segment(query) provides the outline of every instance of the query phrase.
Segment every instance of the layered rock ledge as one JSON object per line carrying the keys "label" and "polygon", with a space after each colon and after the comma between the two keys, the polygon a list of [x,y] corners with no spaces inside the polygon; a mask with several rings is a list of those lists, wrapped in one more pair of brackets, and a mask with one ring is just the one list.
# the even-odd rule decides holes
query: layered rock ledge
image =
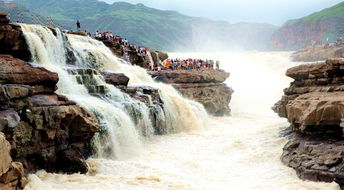
{"label": "layered rock ledge", "polygon": [[295,80],[291,83],[290,87],[284,90],[285,95],[282,98],[273,108],[275,112],[279,114],[279,116],[287,118],[291,125],[293,132],[283,150],[283,154],[281,158],[282,162],[296,170],[299,177],[303,179],[318,181],[330,182],[334,181],[340,184],[341,188],[344,189],[344,129],[344,58],[338,58],[336,59],[328,59],[326,62],[302,65],[292,68],[287,71],[287,75]]}
{"label": "layered rock ledge", "polygon": [[[58,75],[43,68],[33,67],[22,60],[16,59],[9,55],[0,55],[0,139],[1,143],[0,148],[5,150],[1,152],[1,165],[6,164],[0,168],[0,186],[9,187],[6,189],[19,189],[23,188],[24,182],[21,181],[25,174],[42,169],[52,172],[57,172],[74,173],[76,172],[87,173],[87,167],[85,159],[92,154],[91,145],[91,140],[94,135],[100,128],[98,119],[95,116],[73,102],[62,96],[54,93],[58,79]],[[8,156],[6,152],[11,152]]]}
{"label": "layered rock ledge", "polygon": [[223,82],[229,77],[229,73],[219,70],[213,70],[193,71],[193,72],[181,70],[182,71],[153,71],[149,72],[150,74],[155,80],[173,85],[182,95],[188,98],[196,101],[204,105],[204,106],[209,113],[216,116],[221,116],[230,114],[230,110],[229,105],[233,91],[230,87],[229,87]]}

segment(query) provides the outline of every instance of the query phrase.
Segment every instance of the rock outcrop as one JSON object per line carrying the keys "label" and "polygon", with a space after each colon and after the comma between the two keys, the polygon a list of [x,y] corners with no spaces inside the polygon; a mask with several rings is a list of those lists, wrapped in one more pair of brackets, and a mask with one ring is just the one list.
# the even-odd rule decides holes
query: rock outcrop
{"label": "rock outcrop", "polygon": [[9,24],[9,20],[6,17],[7,13],[0,13],[0,54],[10,54],[14,56],[12,57],[23,59],[21,60],[29,61],[31,57],[31,55],[25,40],[22,32],[19,25],[13,24]]}
{"label": "rock outcrop", "polygon": [[344,162],[343,158],[344,152],[344,76],[344,58],[340,59],[328,59],[326,62],[302,65],[292,68],[287,71],[287,75],[295,80],[289,88],[285,89],[285,94],[279,102],[273,108],[280,116],[288,119],[294,132],[290,137],[289,142],[285,145],[281,159],[287,165],[295,169],[300,178],[309,180],[318,181],[330,182],[334,181],[340,184],[342,189],[344,189]]}
{"label": "rock outcrop", "polygon": [[127,86],[129,81],[129,78],[125,75],[122,73],[115,73],[103,72],[102,74],[106,82],[115,86]]}
{"label": "rock outcrop", "polygon": [[292,58],[295,61],[302,61],[306,62],[317,61],[321,61],[325,60],[329,58],[340,58],[344,57],[344,45],[338,46],[329,47],[325,48],[324,45],[318,45],[314,46],[310,46],[293,53]]}
{"label": "rock outcrop", "polygon": [[99,131],[99,121],[95,116],[65,97],[55,94],[56,84],[58,81],[58,75],[42,68],[33,67],[21,60],[8,56],[0,55],[0,132],[4,133],[7,140],[11,146],[11,159],[22,163],[26,172],[31,172],[41,169],[53,172],[64,172],[68,173],[79,172],[83,173],[87,172],[87,168],[85,160],[91,153],[90,141],[94,134]]}
{"label": "rock outcrop", "polygon": [[224,81],[229,77],[229,73],[223,71],[215,70],[205,70],[203,71],[196,71],[192,72],[186,71],[157,71],[150,72],[151,76],[156,79],[155,80],[173,85],[180,93],[186,97],[196,101],[204,105],[204,106],[208,112],[213,115],[218,116],[228,115],[230,112],[229,104],[233,91],[231,88],[227,87]]}
{"label": "rock outcrop", "polygon": [[11,149],[11,145],[10,144],[6,139],[3,133],[0,132],[0,189],[3,190],[18,190],[23,189],[27,182],[27,180],[24,175],[24,169],[22,163],[18,162],[13,162],[13,161],[10,154]]}

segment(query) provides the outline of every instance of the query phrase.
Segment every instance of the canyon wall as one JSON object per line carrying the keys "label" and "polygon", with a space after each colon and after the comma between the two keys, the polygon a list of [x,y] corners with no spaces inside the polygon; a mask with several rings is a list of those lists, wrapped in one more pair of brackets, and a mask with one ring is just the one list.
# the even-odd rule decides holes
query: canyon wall
{"label": "canyon wall", "polygon": [[[311,45],[315,42],[318,44],[334,43],[338,35],[343,37],[344,31],[343,23],[344,19],[344,2],[341,2],[333,6],[311,14],[307,16],[300,18],[292,20],[287,21],[282,27],[275,31],[271,38],[272,48],[276,50],[297,50],[306,46]],[[324,60],[331,57],[326,57],[322,60]],[[317,62],[319,60],[312,60]]]}
{"label": "canyon wall", "polygon": [[289,138],[289,142],[285,145],[281,159],[284,164],[295,169],[300,178],[308,180],[330,182],[334,181],[340,184],[341,188],[344,189],[344,162],[343,158],[344,152],[344,132],[343,134],[344,120],[344,58],[327,59],[326,62],[302,65],[289,69],[286,74],[290,77],[294,79],[289,88],[284,90],[284,95],[280,101],[273,107],[274,111],[279,114],[279,116],[287,118],[291,125],[292,134]]}

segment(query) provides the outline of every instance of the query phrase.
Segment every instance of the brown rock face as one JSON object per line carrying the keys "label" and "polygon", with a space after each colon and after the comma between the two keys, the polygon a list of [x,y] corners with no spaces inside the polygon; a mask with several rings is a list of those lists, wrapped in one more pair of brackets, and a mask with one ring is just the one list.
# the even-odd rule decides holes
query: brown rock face
{"label": "brown rock face", "polygon": [[11,146],[9,142],[6,139],[3,133],[0,132],[0,161],[1,159],[0,166],[0,189],[3,190],[18,190],[23,189],[26,184],[26,180],[24,172],[23,165],[19,162],[13,162],[11,156],[10,157]]}
{"label": "brown rock face", "polygon": [[[65,172],[69,173],[78,172],[84,173],[88,171],[84,159],[91,154],[90,141],[95,132],[99,132],[99,121],[95,116],[66,98],[54,93],[58,79],[56,74],[42,68],[36,68],[31,66],[25,62],[8,56],[0,56],[0,132],[4,132],[7,139],[11,146],[11,154],[12,160],[19,161],[23,164],[26,172],[33,172],[39,169],[43,169],[54,172]],[[13,172],[18,174],[19,170],[17,165],[13,165]],[[12,181],[12,177],[6,177],[7,181]]]}
{"label": "brown rock face", "polygon": [[7,13],[5,12],[0,12],[0,25],[7,24],[9,24],[10,20],[7,18]]}
{"label": "brown rock face", "polygon": [[229,76],[229,74],[223,71],[213,70],[207,70],[203,71],[196,71],[192,72],[186,71],[170,71],[150,72],[151,76],[156,80],[162,82],[171,84],[184,96],[191,99],[203,104],[207,111],[212,115],[221,116],[229,114],[230,112],[229,104],[233,90],[227,86],[223,83]]}
{"label": "brown rock face", "polygon": [[115,73],[103,72],[102,74],[106,82],[113,85],[118,86],[127,86],[129,81],[129,78],[122,73]]}
{"label": "brown rock face", "polygon": [[31,66],[25,62],[17,59],[13,59],[13,57],[4,55],[0,55],[0,71],[1,69],[0,77],[0,81],[3,83],[14,84],[37,85],[43,85],[49,87],[55,87],[55,86],[58,81],[58,77],[56,73],[52,73],[43,68],[35,68]]}
{"label": "brown rock face", "polygon": [[0,54],[8,54],[13,56],[13,57],[21,59],[25,61],[30,61],[31,57],[30,51],[29,50],[22,32],[20,26],[15,24],[1,24],[1,19],[0,21]]}
{"label": "brown rock face", "polygon": [[310,180],[330,182],[335,181],[340,184],[343,189],[344,185],[344,164],[342,158],[344,154],[344,135],[343,131],[344,123],[344,59],[330,59],[325,62],[312,64],[302,65],[292,68],[287,71],[287,75],[295,80],[289,88],[285,89],[285,94],[279,102],[273,108],[279,115],[288,119],[292,126],[294,133],[285,147],[281,159],[287,165],[295,169],[299,177]]}
{"label": "brown rock face", "polygon": [[324,17],[315,21],[306,21],[302,19],[287,23],[284,25],[273,34],[271,38],[274,49],[285,50],[294,50],[304,46],[310,44],[313,40],[326,42],[326,38],[330,36],[330,34],[341,34],[343,30],[341,23],[343,23],[343,18],[332,15],[334,16]]}

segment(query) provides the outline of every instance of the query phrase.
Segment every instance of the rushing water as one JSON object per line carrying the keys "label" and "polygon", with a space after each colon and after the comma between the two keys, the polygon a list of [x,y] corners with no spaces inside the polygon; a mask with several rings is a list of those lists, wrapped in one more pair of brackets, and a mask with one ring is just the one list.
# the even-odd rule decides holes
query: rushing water
{"label": "rushing water", "polygon": [[[96,137],[95,145],[98,150],[98,157],[87,160],[90,168],[88,175],[77,174],[69,175],[47,173],[43,171],[30,175],[26,190],[70,190],[81,189],[85,190],[134,189],[187,189],[198,190],[202,189],[269,190],[329,190],[339,189],[336,184],[317,183],[301,181],[296,176],[294,170],[282,165],[279,159],[287,139],[278,136],[279,131],[289,125],[286,120],[277,117],[269,108],[280,98],[283,88],[287,86],[290,80],[284,76],[285,69],[297,64],[288,60],[289,53],[269,52],[261,52],[190,54],[172,54],[176,57],[191,57],[220,59],[222,63],[221,67],[231,72],[231,76],[227,82],[235,91],[231,104],[232,112],[232,117],[214,118],[208,119],[201,106],[194,102],[184,99],[170,86],[154,82],[143,69],[123,64],[117,60],[105,46],[94,40],[77,36],[64,36],[57,30],[57,38],[44,27],[22,25],[25,36],[30,45],[30,50],[34,55],[33,64],[41,65],[59,74],[60,79],[58,93],[63,94],[96,114],[102,121],[102,125],[110,132],[105,141],[101,136]],[[111,71],[122,72],[129,76],[131,80],[130,85],[149,85],[160,89],[160,93],[165,102],[164,114],[167,132],[181,132],[163,136],[154,136],[143,141],[142,132],[137,128],[144,128],[149,131],[150,125],[149,119],[142,114],[142,124],[136,124],[125,106],[128,101],[132,108],[142,113],[146,111],[145,106],[125,95],[115,88],[105,84],[103,78],[98,74],[92,75],[92,84],[106,86],[109,92],[103,96],[94,96],[88,92],[89,82],[85,81],[81,84],[77,83],[76,77],[68,72],[70,66],[66,64],[68,57],[63,56],[67,50],[63,48],[67,44],[75,56],[75,65],[79,67],[103,68]],[[111,146],[115,152],[109,157],[103,156],[102,146]]]}
{"label": "rushing water", "polygon": [[[121,63],[104,44],[100,42],[87,37],[72,35],[65,36],[57,28],[56,37],[50,29],[37,25],[21,25],[32,56],[32,64],[44,67],[59,74],[59,80],[57,93],[62,94],[75,101],[80,105],[97,115],[101,122],[105,135],[97,134],[93,141],[98,158],[126,159],[140,153],[142,149],[142,141],[143,135],[148,136],[153,135],[153,127],[149,115],[149,108],[144,104],[131,98],[113,86],[106,84],[102,76],[96,71],[90,71],[88,70],[80,71],[75,70],[89,68],[94,69],[111,71],[125,73],[130,79],[130,85],[148,85],[159,89],[159,92],[164,103],[164,109],[160,119],[165,121],[165,126],[163,130],[167,133],[193,130],[202,128],[207,116],[203,107],[198,103],[185,99],[174,89],[167,85],[154,82],[144,69]],[[100,93],[96,93],[96,96],[90,93],[100,87],[106,88],[106,92]],[[202,119],[196,118],[200,115]]]}

